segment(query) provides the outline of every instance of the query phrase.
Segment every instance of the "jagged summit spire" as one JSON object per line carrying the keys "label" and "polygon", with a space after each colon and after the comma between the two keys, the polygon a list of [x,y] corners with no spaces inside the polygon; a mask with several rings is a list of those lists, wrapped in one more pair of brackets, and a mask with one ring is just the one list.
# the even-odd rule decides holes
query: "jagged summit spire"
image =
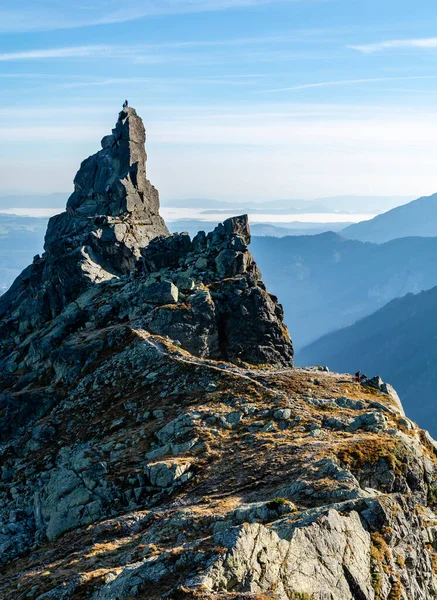
{"label": "jagged summit spire", "polygon": [[[141,250],[149,241],[159,235],[169,235],[163,219],[159,216],[159,193],[146,177],[145,129],[142,120],[137,114],[134,108],[125,108],[119,114],[118,120],[111,134],[104,137],[101,142],[102,149],[83,161],[74,179],[74,191],[68,200],[66,212],[50,220],[45,240],[45,249],[49,252],[58,254],[65,251],[65,242],[71,249],[71,238],[81,237],[85,234],[92,234],[92,247],[99,246],[99,253],[107,243],[123,242],[138,259]],[[132,268],[132,263],[121,267],[122,273]],[[136,229],[133,237],[133,225]],[[120,270],[120,266],[115,266],[116,270]]]}
{"label": "jagged summit spire", "polygon": [[145,129],[142,121],[133,108],[125,108],[119,115],[116,125],[111,134],[101,140],[102,149],[83,161],[74,180],[74,191],[67,203],[67,210],[51,218],[46,232],[43,256],[35,259],[34,263],[19,276],[11,288],[0,300],[0,316],[10,309],[11,304],[19,303],[23,311],[32,313],[35,324],[51,319],[91,284],[128,274],[134,267],[142,251],[154,237],[170,235],[167,228],[159,213],[159,193],[146,177]]}
{"label": "jagged summit spire", "polygon": [[117,216],[129,213],[142,217],[150,215],[156,216],[159,212],[159,196],[157,191],[146,178],[146,165],[147,155],[145,149],[146,134],[142,119],[137,114],[136,109],[128,107],[119,112],[118,120],[111,134],[104,136],[101,142],[102,149],[82,162],[81,166],[74,180],[74,191],[67,203],[67,210],[89,215],[106,215]]}

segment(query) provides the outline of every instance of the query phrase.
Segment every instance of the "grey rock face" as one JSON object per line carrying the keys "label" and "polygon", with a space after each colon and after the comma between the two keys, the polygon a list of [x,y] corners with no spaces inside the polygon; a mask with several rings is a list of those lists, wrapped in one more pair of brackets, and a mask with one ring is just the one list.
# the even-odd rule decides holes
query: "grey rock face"
{"label": "grey rock face", "polygon": [[34,511],[37,529],[46,535],[49,540],[54,540],[66,531],[92,522],[101,517],[103,513],[103,499],[109,495],[107,485],[102,479],[105,470],[101,463],[91,456],[88,446],[72,449],[65,447],[58,453],[58,465],[47,473],[48,482],[34,494]]}
{"label": "grey rock face", "polygon": [[360,429],[364,429],[368,431],[377,432],[385,428],[386,428],[386,420],[383,414],[379,412],[371,412],[369,413],[365,413],[355,418],[349,427],[349,431],[355,432]]}
{"label": "grey rock face", "polygon": [[370,535],[363,527],[358,514],[354,512],[342,517],[336,510],[332,509],[303,527],[298,523],[291,523],[284,520],[276,522],[271,530],[260,524],[254,523],[215,535],[217,543],[228,549],[225,557],[214,565],[204,578],[203,585],[212,591],[218,589],[260,592],[269,590],[274,586],[278,600],[288,600],[295,590],[305,589],[308,597],[321,598],[325,597],[334,600],[374,599],[374,592],[368,575],[370,570]]}
{"label": "grey rock face", "polygon": [[191,463],[180,464],[173,462],[170,463],[162,461],[146,466],[146,472],[152,486],[160,488],[169,488],[181,481],[186,481],[189,473],[187,473]]}
{"label": "grey rock face", "polygon": [[[293,350],[288,333],[283,323],[283,310],[276,297],[267,292],[261,279],[261,275],[247,246],[250,241],[250,231],[247,214],[226,221],[206,236],[202,231],[191,241],[187,234],[177,234],[167,237],[156,238],[144,250],[138,268],[140,277],[160,276],[173,278],[176,285],[180,281],[185,282],[185,302],[180,304],[179,310],[157,311],[149,315],[147,329],[156,334],[167,336],[180,342],[184,348],[198,356],[260,364],[264,363],[290,365],[293,360]],[[209,289],[199,289],[200,282]]]}
{"label": "grey rock face", "polygon": [[[120,327],[142,328],[152,334],[167,338],[195,356],[244,364],[293,366],[293,347],[283,320],[282,308],[275,297],[267,292],[253,258],[245,244],[251,237],[246,215],[226,221],[207,235],[200,233],[192,240],[186,234],[157,237],[144,249],[133,271],[127,275],[92,283],[90,279],[82,293],[74,269],[65,284],[71,292],[79,294],[63,308],[63,302],[55,295],[63,290],[62,285],[56,285],[59,272],[49,256],[39,260],[50,265],[52,275],[47,282],[40,278],[33,288],[29,281],[21,292],[13,287],[9,309],[0,322],[0,330],[3,336],[0,342],[0,406],[5,409],[6,418],[0,422],[0,439],[6,439],[14,426],[25,427],[28,422],[41,416],[58,401],[48,382],[70,384],[104,352],[111,350],[121,332]],[[239,248],[228,255],[228,262],[217,265],[216,258],[232,248]],[[79,341],[81,331],[95,332],[86,346]],[[114,332],[105,340],[96,332],[110,326]],[[59,313],[50,318],[50,305],[54,300]]]}
{"label": "grey rock face", "polygon": [[[77,310],[85,310],[87,327],[63,337],[52,336],[56,356],[45,359],[62,378],[53,387],[58,403],[36,422],[5,433],[6,441],[0,445],[0,561],[7,566],[0,581],[0,597],[92,598],[106,600],[135,598],[201,600],[243,597],[249,600],[309,598],[316,600],[431,600],[436,597],[437,578],[432,567],[437,546],[435,502],[437,456],[432,441],[392,409],[390,395],[365,389],[346,375],[320,374],[313,404],[306,397],[309,373],[298,369],[242,368],[234,364],[198,358],[140,327],[141,317],[130,328],[125,319],[135,297],[141,305],[142,276],[102,285],[78,298]],[[354,433],[324,428],[322,437],[311,437],[316,427],[331,412],[343,420],[361,418],[361,427]],[[355,397],[341,396],[326,404],[331,387]],[[386,427],[371,430],[379,418],[370,419],[370,413],[384,416]],[[43,558],[51,563],[32,574]],[[162,305],[149,305],[146,311],[162,311]],[[43,376],[53,383],[50,367]],[[102,310],[106,327],[99,326]],[[43,327],[40,336],[50,335]]]}
{"label": "grey rock face", "polygon": [[19,326],[21,332],[28,332],[55,316],[91,284],[109,280],[131,272],[143,248],[156,236],[169,234],[159,212],[159,194],[146,177],[145,130],[141,119],[131,107],[121,112],[112,134],[103,138],[101,150],[83,162],[74,180],[75,190],[68,201],[66,211],[50,219],[45,239],[45,252],[42,257],[36,257],[33,264],[20,275],[11,288],[0,300],[0,317],[13,312],[11,327]]}
{"label": "grey rock face", "polygon": [[[201,231],[191,240],[187,233],[170,236],[160,215],[158,194],[146,177],[145,131],[141,120],[132,108],[121,111],[114,131],[102,140],[102,150],[85,160],[75,178],[75,191],[67,202],[67,211],[50,219],[45,242],[45,253],[23,272],[6,294],[0,298],[0,369],[9,375],[4,389],[9,390],[16,371],[27,368],[26,379],[20,378],[20,387],[36,382],[39,363],[51,356],[50,367],[56,371],[56,381],[66,377],[74,379],[83,364],[90,361],[77,346],[63,343],[68,336],[82,329],[134,322],[152,333],[166,337],[196,356],[259,364],[292,365],[293,347],[283,320],[283,310],[276,298],[266,291],[259,271],[247,246],[250,242],[250,229],[246,215],[227,220],[208,235]],[[8,415],[23,413],[23,425],[30,414],[39,414],[38,409],[16,409],[14,399],[9,395],[0,397],[0,405],[8,406]],[[93,357],[102,351],[101,342],[96,338]]]}
{"label": "grey rock face", "polygon": [[159,206],[158,195],[146,177],[146,162],[147,158],[144,147],[146,139],[145,129],[141,119],[133,108],[125,108],[120,114],[112,135],[105,136],[102,141],[102,150],[83,161],[74,181],[75,189],[67,204],[67,209],[93,216],[100,214],[116,216],[128,213],[134,214],[140,217],[159,215]]}
{"label": "grey rock face", "polygon": [[[201,359],[228,360],[248,368],[248,364],[292,366],[293,349],[278,300],[267,292],[249,249],[250,233],[247,215],[229,219],[207,235],[201,231],[192,241],[187,234],[170,236],[158,212],[158,195],[146,178],[143,124],[133,109],[123,111],[112,134],[103,138],[101,151],[84,161],[75,179],[75,190],[67,205],[67,211],[49,221],[44,254],[25,270],[0,301],[0,530],[0,561],[7,562],[34,545],[50,542],[132,505],[153,503],[190,484],[198,466],[183,455],[200,450],[204,443],[199,440],[198,414],[191,410],[157,427],[153,444],[137,434],[135,442],[144,444],[138,461],[126,475],[118,455],[126,450],[126,440],[96,443],[95,436],[117,435],[123,430],[129,408],[123,408],[102,427],[102,422],[130,383],[151,384],[158,378],[165,383],[169,373],[155,373],[164,353],[163,340],[201,366]],[[102,406],[98,424],[87,435],[88,421],[80,421],[90,407],[88,393],[109,404]],[[167,416],[159,404],[152,409],[136,413],[135,423],[164,420]],[[238,429],[244,421],[241,411],[233,411],[229,421],[223,420],[229,430]],[[185,389],[184,383],[169,379],[169,395]],[[217,389],[217,383],[210,381],[202,389],[207,393]],[[109,384],[111,393],[104,399],[100,391]],[[138,341],[135,349],[126,350],[133,338]],[[72,417],[65,418],[64,409],[73,411]],[[39,467],[28,466],[34,457]],[[14,450],[17,439],[22,449]]]}
{"label": "grey rock face", "polygon": [[149,303],[162,305],[165,304],[176,304],[178,300],[178,288],[170,281],[164,281],[160,282],[155,282],[145,286],[143,296],[145,301]]}
{"label": "grey rock face", "polygon": [[250,231],[246,215],[227,220],[207,235],[168,234],[160,228],[153,197],[142,169],[144,130],[134,111],[124,111],[112,135],[104,138],[101,151],[83,163],[66,215],[50,223],[45,254],[23,273],[2,303],[0,326],[0,563],[7,566],[0,581],[0,598],[134,598],[197,600],[233,598],[288,600],[311,597],[315,600],[429,600],[437,598],[437,443],[404,416],[397,394],[378,377],[361,386],[351,375],[292,368],[293,349],[277,298],[268,293],[249,249]]}

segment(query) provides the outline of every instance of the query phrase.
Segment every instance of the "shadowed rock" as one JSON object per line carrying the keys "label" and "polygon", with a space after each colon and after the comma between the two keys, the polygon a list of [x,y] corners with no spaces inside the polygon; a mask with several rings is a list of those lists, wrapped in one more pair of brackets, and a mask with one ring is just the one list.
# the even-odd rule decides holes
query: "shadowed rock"
{"label": "shadowed rock", "polygon": [[185,233],[155,239],[143,251],[138,271],[141,278],[173,279],[175,284],[184,292],[177,311],[166,306],[158,307],[145,316],[146,328],[153,333],[168,337],[179,342],[183,348],[197,356],[228,360],[235,362],[242,361],[254,364],[271,364],[289,366],[293,364],[293,347],[283,320],[283,310],[276,297],[266,291],[261,274],[247,246],[250,242],[250,230],[247,214],[228,219],[207,234],[200,232],[192,239]]}

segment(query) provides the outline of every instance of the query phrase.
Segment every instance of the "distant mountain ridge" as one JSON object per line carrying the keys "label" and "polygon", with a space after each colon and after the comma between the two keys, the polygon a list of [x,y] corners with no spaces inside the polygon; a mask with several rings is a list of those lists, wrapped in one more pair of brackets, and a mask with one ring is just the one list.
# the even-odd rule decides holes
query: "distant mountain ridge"
{"label": "distant mountain ridge", "polygon": [[411,236],[432,237],[437,236],[437,194],[420,198],[379,215],[368,221],[364,221],[346,227],[342,232],[345,237],[362,241],[368,241],[376,243],[382,243],[393,239]]}
{"label": "distant mountain ridge", "polygon": [[[281,225],[272,223],[257,223],[251,224],[251,229],[252,235],[257,236],[282,237],[289,236],[316,235],[324,232],[333,231],[341,231],[344,227],[344,223],[307,223],[295,221]],[[200,230],[207,232],[212,231],[218,223],[215,221],[205,221],[198,219],[177,219],[172,221],[168,219],[167,222],[171,231],[185,231],[194,236]]]}
{"label": "distant mountain ridge", "polygon": [[394,300],[373,314],[351,326],[327,335],[301,350],[296,357],[297,364],[327,364],[334,370],[353,372],[360,370],[368,374],[377,372],[387,381],[395,385],[408,415],[423,426],[427,427],[433,435],[437,435],[437,321],[435,317],[437,304],[437,286],[429,290],[416,295],[410,294]]}
{"label": "distant mountain ridge", "polygon": [[[48,217],[34,217],[20,216],[0,213],[0,295],[6,291],[18,275],[31,261],[34,256],[42,251],[43,247],[44,235],[48,221]],[[251,228],[253,236],[264,236],[283,237],[287,235],[314,235],[332,228],[341,229],[343,224],[339,223],[326,224],[293,222],[289,224],[293,228],[281,227],[267,223],[254,224]],[[211,231],[217,226],[218,222],[213,221],[209,222],[193,219],[183,219],[174,221],[167,220],[170,232],[187,232],[192,236],[196,235],[199,230],[203,230],[207,233]]]}
{"label": "distant mountain ridge", "polygon": [[292,330],[296,347],[301,348],[327,333],[349,325],[377,310],[393,299],[411,292],[416,293],[437,286],[437,238],[403,238],[379,245],[347,239],[335,233],[325,233],[320,235],[277,238],[265,237],[253,237],[252,251],[270,289],[282,299],[287,324]]}

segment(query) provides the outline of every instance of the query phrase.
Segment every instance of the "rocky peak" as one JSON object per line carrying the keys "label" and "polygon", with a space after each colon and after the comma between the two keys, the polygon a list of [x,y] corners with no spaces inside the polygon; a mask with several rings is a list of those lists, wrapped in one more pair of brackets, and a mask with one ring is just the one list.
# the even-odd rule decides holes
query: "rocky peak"
{"label": "rocky peak", "polygon": [[35,257],[34,263],[23,272],[10,289],[0,300],[0,318],[10,312],[20,316],[22,330],[37,327],[58,315],[65,307],[91,285],[123,276],[131,272],[141,255],[141,251],[154,237],[168,235],[167,227],[159,214],[159,193],[146,177],[145,130],[141,119],[132,107],[121,112],[112,134],[103,138],[101,150],[83,161],[74,181],[75,190],[68,201],[66,211],[50,219],[45,239],[45,254]]}
{"label": "rocky peak", "polygon": [[[250,231],[247,214],[227,220],[208,235],[201,231],[192,239],[185,233],[170,235],[159,213],[158,193],[146,178],[143,123],[133,108],[122,110],[112,134],[103,138],[101,150],[84,161],[75,179],[75,190],[68,202],[66,211],[50,220],[46,236],[45,251],[17,279],[0,301],[0,389],[11,394],[23,389],[68,380],[72,383],[84,365],[66,370],[63,356],[75,361],[81,352],[74,359],[67,348],[69,339],[84,330],[98,332],[103,328],[125,326],[168,338],[196,357],[253,364],[293,365],[293,348],[277,298],[266,291],[259,271],[248,249]],[[30,415],[39,414],[38,399],[35,404],[22,412],[23,420],[14,420],[17,415],[13,409],[3,425],[3,431],[10,431],[18,422],[25,424]]]}
{"label": "rocky peak", "polygon": [[[145,282],[146,290],[153,289],[156,307],[153,311],[144,313],[148,331],[176,340],[185,349],[197,356],[259,364],[291,365],[293,361],[293,347],[286,327],[283,322],[283,310],[276,297],[268,293],[261,279],[261,274],[247,246],[250,241],[250,231],[247,214],[226,220],[207,235],[201,231],[191,240],[187,233],[155,238],[143,251],[135,273],[138,278],[130,288],[130,293],[138,298],[137,281]],[[169,299],[169,290],[173,290],[174,300]],[[176,305],[169,310],[168,303]]]}
{"label": "rocky peak", "polygon": [[104,137],[101,142],[102,150],[83,161],[74,181],[74,191],[67,203],[67,212],[75,211],[79,213],[92,216],[103,215],[118,217],[129,214],[141,218],[159,215],[159,200],[157,192],[146,178],[146,163],[147,157],[145,149],[146,134],[142,120],[133,108],[125,108],[119,115],[117,123],[111,134]]}
{"label": "rocky peak", "polygon": [[247,214],[228,219],[219,225],[207,235],[202,230],[192,239],[185,233],[164,237],[158,237],[142,251],[142,261],[137,267],[148,273],[164,268],[180,268],[186,265],[190,273],[194,274],[193,268],[202,274],[202,279],[210,281],[232,277],[238,274],[251,273],[257,280],[261,280],[261,275],[248,248],[250,241],[250,229]]}
{"label": "rocky peak", "polygon": [[122,600],[137,598],[180,600],[268,599],[361,600],[426,600],[437,597],[437,443],[405,417],[396,392],[377,377],[359,383],[354,376],[332,374],[325,368],[293,369],[293,349],[278,299],[267,291],[249,249],[250,231],[246,215],[227,220],[208,235],[169,234],[158,214],[158,194],[145,177],[144,127],[132,108],[122,112],[113,133],[102,140],[102,150],[82,163],[66,212],[50,221],[44,254],[28,267],[0,301],[0,534],[0,598]]}
{"label": "rocky peak", "polygon": [[102,149],[82,162],[81,166],[74,180],[74,192],[67,201],[67,211],[50,219],[45,241],[45,250],[50,253],[57,254],[82,246],[88,245],[101,256],[101,267],[113,273],[130,271],[141,250],[150,240],[159,235],[167,235],[168,231],[159,213],[159,193],[146,177],[145,129],[142,121],[133,108],[126,108],[120,114],[116,125],[111,134],[101,140]]}

